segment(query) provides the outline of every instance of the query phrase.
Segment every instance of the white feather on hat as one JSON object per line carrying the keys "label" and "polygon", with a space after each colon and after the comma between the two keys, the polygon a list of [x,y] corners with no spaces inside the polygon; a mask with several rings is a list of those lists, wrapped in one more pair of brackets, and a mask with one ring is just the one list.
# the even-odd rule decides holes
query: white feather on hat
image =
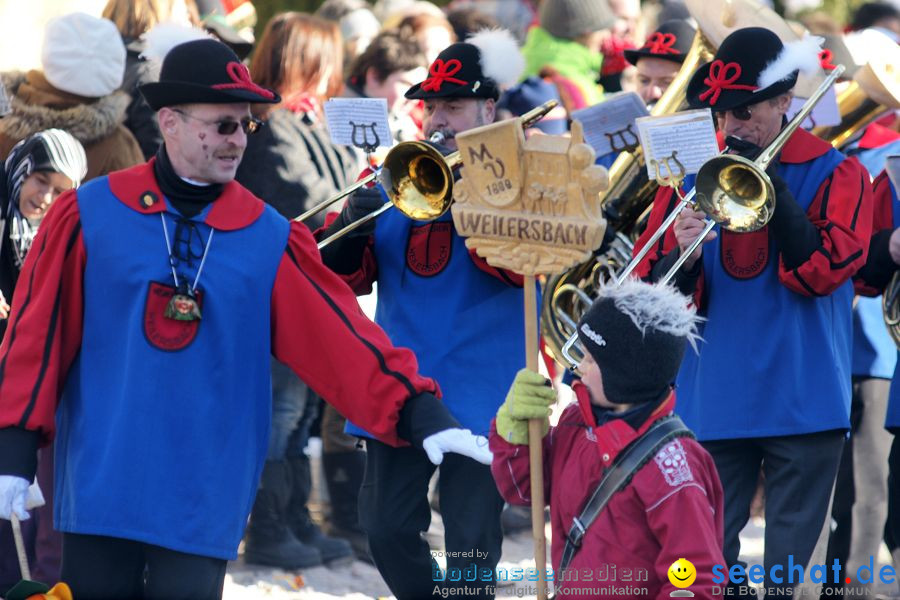
{"label": "white feather on hat", "polygon": [[145,48],[141,53],[141,57],[160,66],[166,56],[171,49],[180,44],[201,39],[214,38],[208,32],[203,29],[184,26],[173,22],[161,22],[145,33],[141,39],[145,42]]}
{"label": "white feather on hat", "polygon": [[802,39],[784,44],[783,48],[778,55],[760,74],[757,83],[760,90],[767,88],[772,85],[787,78],[795,71],[799,70],[805,74],[811,75],[817,72],[820,68],[819,52],[821,51],[824,39],[820,37],[807,35]]}
{"label": "white feather on hat", "polygon": [[480,56],[479,61],[483,75],[493,80],[500,86],[509,86],[518,82],[525,68],[525,60],[520,51],[516,39],[508,30],[498,28],[494,29],[482,29],[464,41],[479,48]]}

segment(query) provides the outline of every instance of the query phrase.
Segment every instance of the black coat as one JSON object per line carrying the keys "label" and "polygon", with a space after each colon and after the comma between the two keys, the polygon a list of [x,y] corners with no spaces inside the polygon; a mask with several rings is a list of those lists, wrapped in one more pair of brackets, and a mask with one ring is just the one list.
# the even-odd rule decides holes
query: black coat
{"label": "black coat", "polygon": [[[248,137],[248,145],[236,176],[237,181],[289,219],[294,218],[310,207],[352,184],[365,167],[364,159],[354,148],[332,144],[325,124],[313,123],[303,115],[294,113],[286,109],[277,109],[270,114],[265,125],[255,134]],[[325,212],[306,222],[313,230],[323,223]],[[340,208],[340,202],[334,208]]]}

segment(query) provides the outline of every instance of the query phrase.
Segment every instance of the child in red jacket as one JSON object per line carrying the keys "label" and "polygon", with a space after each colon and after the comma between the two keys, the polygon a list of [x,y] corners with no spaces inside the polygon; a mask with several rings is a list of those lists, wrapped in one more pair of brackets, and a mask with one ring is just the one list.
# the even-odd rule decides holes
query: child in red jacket
{"label": "child in red jacket", "polygon": [[[712,458],[673,417],[675,398],[672,386],[688,342],[696,345],[698,319],[688,299],[670,288],[629,280],[620,286],[606,285],[578,325],[578,336],[585,352],[579,370],[583,379],[572,387],[578,401],[564,410],[556,427],[549,428],[549,407],[557,396],[542,375],[525,370],[519,372],[493,423],[489,445],[494,455],[492,471],[502,496],[511,504],[531,504],[527,440],[527,419],[544,418],[543,458],[545,497],[549,499],[552,530],[551,554],[556,598],[665,598],[691,595],[698,598],[722,597],[722,585],[713,582],[713,565],[723,565],[723,492]],[[583,511],[603,478],[617,468],[628,476],[591,523]],[[567,534],[578,531],[580,523],[586,525],[578,544],[567,549]],[[643,458],[631,448],[644,439],[648,445]],[[625,452],[637,457],[629,475]],[[667,436],[649,430],[666,426]]]}

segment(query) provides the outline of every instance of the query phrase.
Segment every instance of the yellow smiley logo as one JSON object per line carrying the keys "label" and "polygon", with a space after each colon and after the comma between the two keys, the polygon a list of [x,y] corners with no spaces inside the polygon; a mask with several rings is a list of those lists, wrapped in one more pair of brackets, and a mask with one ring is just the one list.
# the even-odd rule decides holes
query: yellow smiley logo
{"label": "yellow smiley logo", "polygon": [[672,564],[668,570],[667,574],[669,580],[672,585],[678,588],[686,588],[693,584],[696,578],[696,570],[693,564],[684,558],[680,558]]}

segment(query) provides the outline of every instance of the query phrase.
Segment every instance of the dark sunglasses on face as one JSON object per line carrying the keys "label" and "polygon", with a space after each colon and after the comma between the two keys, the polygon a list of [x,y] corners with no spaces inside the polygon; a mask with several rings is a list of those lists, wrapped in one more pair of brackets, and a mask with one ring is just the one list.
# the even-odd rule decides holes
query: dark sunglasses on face
{"label": "dark sunglasses on face", "polygon": [[714,114],[718,120],[724,120],[726,113],[730,112],[735,119],[742,121],[747,121],[751,119],[752,115],[752,109],[748,106],[744,106],[726,111],[719,111]]}
{"label": "dark sunglasses on face", "polygon": [[175,112],[185,117],[191,118],[201,122],[207,125],[215,125],[218,135],[227,136],[233,135],[240,126],[245,134],[250,135],[257,132],[262,125],[262,121],[252,117],[247,117],[243,118],[239,121],[229,119],[213,121],[208,121],[195,116],[185,111],[178,109],[171,109]]}

